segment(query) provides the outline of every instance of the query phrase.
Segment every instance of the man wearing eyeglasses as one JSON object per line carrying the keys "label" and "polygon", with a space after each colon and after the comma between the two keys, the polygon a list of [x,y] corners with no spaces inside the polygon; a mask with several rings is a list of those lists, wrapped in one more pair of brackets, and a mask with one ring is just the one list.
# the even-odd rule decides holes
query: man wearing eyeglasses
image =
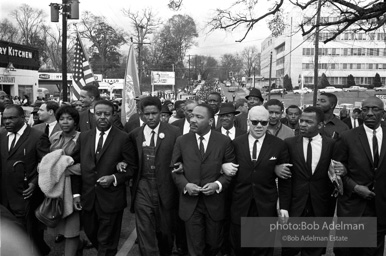
{"label": "man wearing eyeglasses", "polygon": [[[234,176],[233,189],[231,200],[231,244],[235,255],[246,256],[257,252],[257,255],[273,255],[273,248],[241,248],[241,217],[277,217],[277,200],[280,194],[280,202],[289,202],[281,197],[281,193],[278,193],[276,182],[275,166],[288,162],[288,153],[285,146],[284,141],[272,135],[267,133],[269,121],[269,111],[262,106],[255,106],[250,109],[248,116],[249,133],[240,136],[234,139],[234,143],[236,158],[238,165],[238,171],[224,172],[229,175]],[[290,180],[279,180],[279,191],[289,184]],[[269,239],[265,233],[264,237],[258,237],[259,241],[264,241]],[[280,209],[285,209],[289,206],[282,205]]]}
{"label": "man wearing eyeglasses", "polygon": [[342,162],[347,168],[347,173],[343,178],[343,186],[344,190],[343,195],[338,198],[337,213],[337,217],[377,217],[377,248],[350,248],[347,254],[343,254],[340,251],[334,255],[383,255],[386,230],[386,176],[384,172],[386,171],[386,149],[386,128],[380,126],[384,110],[384,105],[383,101],[376,97],[370,96],[363,102],[362,107],[363,125],[350,130],[341,134],[341,138],[337,142],[337,149],[334,155],[334,159]]}

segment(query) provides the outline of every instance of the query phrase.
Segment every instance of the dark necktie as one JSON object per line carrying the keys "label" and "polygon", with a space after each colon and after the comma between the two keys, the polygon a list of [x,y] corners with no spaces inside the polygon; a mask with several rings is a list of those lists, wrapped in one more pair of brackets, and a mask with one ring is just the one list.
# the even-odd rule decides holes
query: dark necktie
{"label": "dark necktie", "polygon": [[205,137],[201,136],[199,137],[200,141],[200,151],[201,157],[203,157],[205,153],[205,150],[203,142],[204,138]]}
{"label": "dark necktie", "polygon": [[373,130],[373,147],[374,163],[374,167],[376,168],[378,167],[379,159],[378,145],[378,141],[376,135],[376,130]]}
{"label": "dark necktie", "polygon": [[153,129],[151,132],[151,135],[152,133],[150,143],[150,147],[155,147],[155,141],[154,140],[155,132]]}
{"label": "dark necktie", "polygon": [[11,143],[11,145],[9,151],[10,151],[14,148],[16,141],[16,135],[18,134],[14,133],[14,137]]}
{"label": "dark necktie", "polygon": [[356,120],[355,118],[354,120],[354,128],[356,128],[357,127]]}
{"label": "dark necktie", "polygon": [[48,137],[49,135],[49,124],[46,124],[45,131],[45,133]]}
{"label": "dark necktie", "polygon": [[253,147],[252,158],[253,161],[257,161],[257,146],[258,140],[255,140]]}
{"label": "dark necktie", "polygon": [[100,136],[99,138],[97,147],[96,154],[97,160],[99,157],[100,151],[102,150],[103,142],[104,131],[102,131],[100,132]]}
{"label": "dark necktie", "polygon": [[230,137],[230,133],[229,130],[226,130],[226,136]]}
{"label": "dark necktie", "polygon": [[307,157],[306,161],[307,167],[310,173],[312,174],[312,148],[311,144],[312,138],[308,138],[309,140],[307,150]]}

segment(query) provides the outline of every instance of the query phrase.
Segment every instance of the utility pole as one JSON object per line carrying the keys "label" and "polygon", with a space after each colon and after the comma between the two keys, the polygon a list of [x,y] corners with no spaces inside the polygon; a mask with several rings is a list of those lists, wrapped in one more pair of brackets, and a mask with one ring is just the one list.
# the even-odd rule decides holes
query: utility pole
{"label": "utility pole", "polygon": [[254,74],[253,81],[253,86],[255,89],[255,69],[256,69],[254,65],[253,68],[253,76]]}
{"label": "utility pole", "polygon": [[270,57],[270,62],[269,77],[269,84],[268,91],[269,89],[268,96],[268,100],[270,100],[271,90],[271,81],[272,65],[272,52],[271,50]]}
{"label": "utility pole", "polygon": [[318,0],[318,5],[316,22],[315,39],[315,46],[314,65],[314,89],[313,102],[313,106],[316,106],[317,99],[318,73],[318,65],[319,45],[319,28],[320,18],[321,4],[321,0]]}

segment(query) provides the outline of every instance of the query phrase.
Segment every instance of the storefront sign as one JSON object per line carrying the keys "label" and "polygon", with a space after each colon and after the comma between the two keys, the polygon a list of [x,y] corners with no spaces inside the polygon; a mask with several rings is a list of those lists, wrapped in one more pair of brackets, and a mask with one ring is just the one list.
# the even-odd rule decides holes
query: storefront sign
{"label": "storefront sign", "polygon": [[15,82],[15,77],[13,76],[0,76],[0,83],[9,83],[14,84]]}
{"label": "storefront sign", "polygon": [[13,43],[4,41],[0,41],[0,64],[3,64],[3,66],[7,66],[11,62],[16,69],[23,69],[38,70],[40,66],[39,61],[39,56],[38,49],[34,47],[27,46]]}
{"label": "storefront sign", "polygon": [[[62,79],[62,73],[39,73],[39,80],[44,80],[57,81],[61,81]],[[102,81],[102,74],[94,74],[94,77],[95,81]],[[70,81],[72,80],[73,74],[74,73],[67,73],[67,80]]]}

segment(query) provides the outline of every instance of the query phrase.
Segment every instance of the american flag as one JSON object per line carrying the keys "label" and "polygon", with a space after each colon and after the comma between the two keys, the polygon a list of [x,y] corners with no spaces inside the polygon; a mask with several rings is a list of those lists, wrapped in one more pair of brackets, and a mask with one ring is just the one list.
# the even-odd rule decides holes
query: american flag
{"label": "american flag", "polygon": [[73,93],[75,97],[79,99],[80,94],[80,90],[86,85],[93,85],[94,80],[95,81],[93,72],[92,71],[89,61],[81,41],[79,33],[77,33],[77,36],[75,46],[74,70],[73,77],[72,87],[73,87],[72,93]]}

